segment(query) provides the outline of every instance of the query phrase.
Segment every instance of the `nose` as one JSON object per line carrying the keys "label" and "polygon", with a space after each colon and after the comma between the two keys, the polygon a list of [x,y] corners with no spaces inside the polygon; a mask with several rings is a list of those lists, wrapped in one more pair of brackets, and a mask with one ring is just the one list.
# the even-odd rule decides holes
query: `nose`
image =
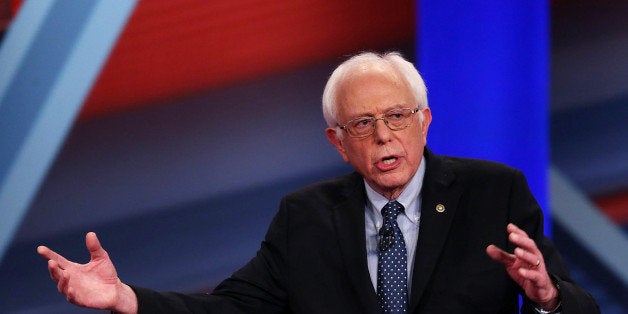
{"label": "nose", "polygon": [[[384,143],[390,141],[391,137],[392,130],[388,127],[384,118],[377,118],[374,122],[374,137],[378,143]],[[380,120],[382,124],[378,125],[378,123]]]}

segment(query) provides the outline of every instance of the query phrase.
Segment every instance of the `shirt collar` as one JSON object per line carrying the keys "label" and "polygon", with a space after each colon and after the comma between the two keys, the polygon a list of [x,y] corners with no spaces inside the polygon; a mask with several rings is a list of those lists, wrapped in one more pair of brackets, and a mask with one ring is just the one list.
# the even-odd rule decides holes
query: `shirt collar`
{"label": "shirt collar", "polygon": [[[418,216],[419,206],[409,206],[415,201],[417,201],[420,194],[425,174],[425,157],[422,157],[419,167],[409,183],[396,200],[403,205],[405,209],[404,214],[409,217],[413,217]],[[381,217],[381,210],[390,200],[380,194],[371,188],[364,179],[364,183],[369,204],[372,209]]]}

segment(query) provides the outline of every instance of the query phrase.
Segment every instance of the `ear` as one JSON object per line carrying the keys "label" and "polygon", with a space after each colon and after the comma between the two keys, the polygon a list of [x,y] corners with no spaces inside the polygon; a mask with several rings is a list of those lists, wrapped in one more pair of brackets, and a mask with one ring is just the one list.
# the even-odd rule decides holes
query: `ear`
{"label": "ear", "polygon": [[429,108],[426,108],[422,110],[423,119],[421,122],[421,128],[420,133],[421,131],[421,136],[426,140],[429,127],[432,120],[431,112]]}
{"label": "ear", "polygon": [[341,156],[345,162],[349,162],[349,160],[344,149],[342,141],[338,138],[337,133],[338,130],[335,128],[327,128],[325,131],[328,140],[338,151]]}

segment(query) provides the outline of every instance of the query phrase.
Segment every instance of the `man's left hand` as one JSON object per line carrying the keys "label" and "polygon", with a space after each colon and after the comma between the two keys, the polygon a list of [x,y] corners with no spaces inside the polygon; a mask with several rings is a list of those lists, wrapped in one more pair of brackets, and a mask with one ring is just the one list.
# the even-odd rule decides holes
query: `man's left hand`
{"label": "man's left hand", "polygon": [[486,249],[487,254],[494,260],[503,264],[506,270],[512,279],[523,288],[527,297],[534,302],[546,310],[555,309],[560,302],[558,290],[549,277],[545,264],[543,256],[533,240],[528,236],[526,232],[511,223],[507,227],[508,237],[510,242],[516,246],[513,255],[491,244]]}

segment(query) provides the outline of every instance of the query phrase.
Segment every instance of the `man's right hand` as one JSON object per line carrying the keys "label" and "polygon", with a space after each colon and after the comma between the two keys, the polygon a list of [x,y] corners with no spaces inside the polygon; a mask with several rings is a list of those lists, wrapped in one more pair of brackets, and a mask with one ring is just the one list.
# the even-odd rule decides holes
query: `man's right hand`
{"label": "man's right hand", "polygon": [[51,277],[57,283],[58,291],[65,295],[68,301],[76,305],[90,308],[111,310],[120,313],[137,313],[138,305],[136,296],[132,289],[118,278],[116,270],[108,254],[102,247],[95,233],[91,232],[86,235],[86,245],[92,257],[87,264],[80,264],[69,261],[59,254],[44,246],[39,246],[36,251],[48,261],[48,267]]}

